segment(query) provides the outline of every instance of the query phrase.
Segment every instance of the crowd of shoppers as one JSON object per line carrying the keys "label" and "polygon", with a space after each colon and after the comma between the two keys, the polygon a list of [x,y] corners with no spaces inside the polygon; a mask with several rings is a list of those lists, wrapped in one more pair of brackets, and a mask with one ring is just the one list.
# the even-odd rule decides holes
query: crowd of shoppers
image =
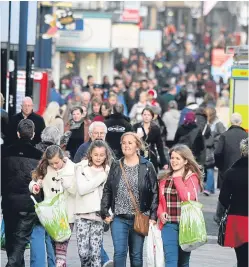
{"label": "crowd of shoppers", "polygon": [[[173,37],[166,50],[158,53],[152,61],[141,51],[131,50],[129,58],[120,60],[115,67],[115,75],[113,84],[106,75],[101,85],[96,83],[93,76],[89,75],[85,87],[82,80],[78,83],[72,83],[72,92],[65,97],[61,96],[53,84],[51,88],[50,101],[42,117],[33,112],[33,100],[29,97],[25,97],[22,102],[22,110],[8,121],[5,113],[1,111],[1,120],[2,156],[2,202],[3,218],[5,222],[6,248],[8,259],[7,267],[23,266],[25,246],[30,240],[31,248],[30,258],[32,267],[45,266],[46,261],[50,267],[66,267],[67,249],[70,239],[63,242],[54,242],[40,223],[36,215],[30,195],[32,192],[37,202],[50,199],[60,193],[65,196],[67,214],[72,232],[75,225],[78,251],[82,266],[111,266],[111,261],[105,251],[103,244],[103,232],[110,226],[114,249],[114,266],[126,266],[128,250],[131,266],[142,267],[144,238],[133,229],[137,207],[143,215],[148,216],[151,224],[160,223],[166,266],[189,266],[190,253],[180,249],[178,236],[182,201],[197,200],[197,194],[201,192],[207,197],[215,192],[215,166],[219,171],[218,186],[221,190],[215,218],[218,223],[224,211],[230,205],[228,225],[229,245],[235,248],[239,266],[244,267],[243,262],[248,261],[245,254],[248,244],[245,231],[240,231],[239,240],[235,240],[234,229],[243,229],[248,219],[248,213],[244,207],[238,207],[240,199],[239,191],[243,192],[244,199],[248,198],[246,171],[248,167],[245,162],[248,156],[245,152],[245,141],[240,141],[248,137],[246,131],[241,127],[242,119],[240,114],[234,113],[231,117],[232,126],[228,128],[229,109],[228,105],[229,91],[225,86],[219,92],[208,70],[210,63],[205,51],[199,51],[194,43],[185,37],[184,41],[178,48]],[[237,185],[234,181],[234,172],[242,173]],[[176,45],[178,49],[171,49]]]}

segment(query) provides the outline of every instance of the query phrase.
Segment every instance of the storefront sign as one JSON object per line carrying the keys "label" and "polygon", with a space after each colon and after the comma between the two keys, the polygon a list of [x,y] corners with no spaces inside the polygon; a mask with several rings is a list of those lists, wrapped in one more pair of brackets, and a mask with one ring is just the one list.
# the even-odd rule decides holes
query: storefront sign
{"label": "storefront sign", "polygon": [[92,49],[90,50],[99,49],[110,49],[111,31],[111,19],[99,18],[84,18],[84,30],[60,30],[58,32],[58,37],[56,40],[56,46],[58,50],[64,50],[68,48],[72,51],[78,51],[86,49]]}

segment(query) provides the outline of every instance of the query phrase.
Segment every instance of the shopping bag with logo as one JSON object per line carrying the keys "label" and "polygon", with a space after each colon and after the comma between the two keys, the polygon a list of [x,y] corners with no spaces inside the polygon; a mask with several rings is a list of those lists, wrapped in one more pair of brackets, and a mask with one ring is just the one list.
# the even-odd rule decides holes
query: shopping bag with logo
{"label": "shopping bag with logo", "polygon": [[204,217],[202,211],[202,204],[198,200],[197,192],[195,186],[194,188],[196,195],[196,201],[191,201],[189,193],[189,200],[181,203],[181,214],[179,228],[179,243],[183,251],[189,252],[203,245],[207,242],[207,235]]}
{"label": "shopping bag with logo", "polygon": [[159,230],[157,225],[150,224],[149,229],[147,240],[147,267],[164,267],[165,265],[164,260],[163,241],[162,243],[161,231]]}
{"label": "shopping bag with logo", "polygon": [[65,201],[65,197],[63,193],[58,193],[55,197],[51,199],[45,200],[39,203],[38,204],[33,196],[31,196],[31,197],[35,204],[35,210],[40,222],[43,226],[52,239],[57,242],[63,242],[69,239],[71,235],[71,230],[69,225],[66,207]]}

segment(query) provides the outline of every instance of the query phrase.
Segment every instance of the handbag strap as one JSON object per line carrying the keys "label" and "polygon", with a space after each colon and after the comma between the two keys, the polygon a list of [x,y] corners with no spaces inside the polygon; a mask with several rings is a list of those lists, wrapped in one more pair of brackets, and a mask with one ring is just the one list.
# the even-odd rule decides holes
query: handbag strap
{"label": "handbag strap", "polygon": [[129,192],[132,203],[136,212],[140,212],[140,211],[137,204],[134,196],[131,190],[126,174],[122,165],[121,160],[119,161],[121,170],[123,175],[122,175],[125,181],[128,191]]}
{"label": "handbag strap", "polygon": [[207,128],[208,124],[206,123],[204,128],[202,132],[203,137],[205,133]]}

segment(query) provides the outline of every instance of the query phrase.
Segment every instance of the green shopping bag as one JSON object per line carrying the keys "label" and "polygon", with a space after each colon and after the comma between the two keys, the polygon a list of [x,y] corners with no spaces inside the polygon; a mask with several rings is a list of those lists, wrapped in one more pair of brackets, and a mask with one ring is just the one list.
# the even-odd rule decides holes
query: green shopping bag
{"label": "green shopping bag", "polygon": [[188,200],[190,201],[182,202],[181,205],[181,213],[179,229],[179,243],[183,251],[189,252],[203,245],[207,242],[207,235],[204,217],[201,208],[202,210],[202,204],[196,201],[194,201]]}
{"label": "green shopping bag", "polygon": [[63,242],[69,239],[71,235],[71,231],[68,220],[67,212],[66,208],[65,197],[63,193],[58,193],[55,197],[51,199],[45,200],[39,203],[38,204],[33,196],[31,196],[31,197],[35,204],[35,210],[40,222],[43,226],[52,239],[57,242]]}

